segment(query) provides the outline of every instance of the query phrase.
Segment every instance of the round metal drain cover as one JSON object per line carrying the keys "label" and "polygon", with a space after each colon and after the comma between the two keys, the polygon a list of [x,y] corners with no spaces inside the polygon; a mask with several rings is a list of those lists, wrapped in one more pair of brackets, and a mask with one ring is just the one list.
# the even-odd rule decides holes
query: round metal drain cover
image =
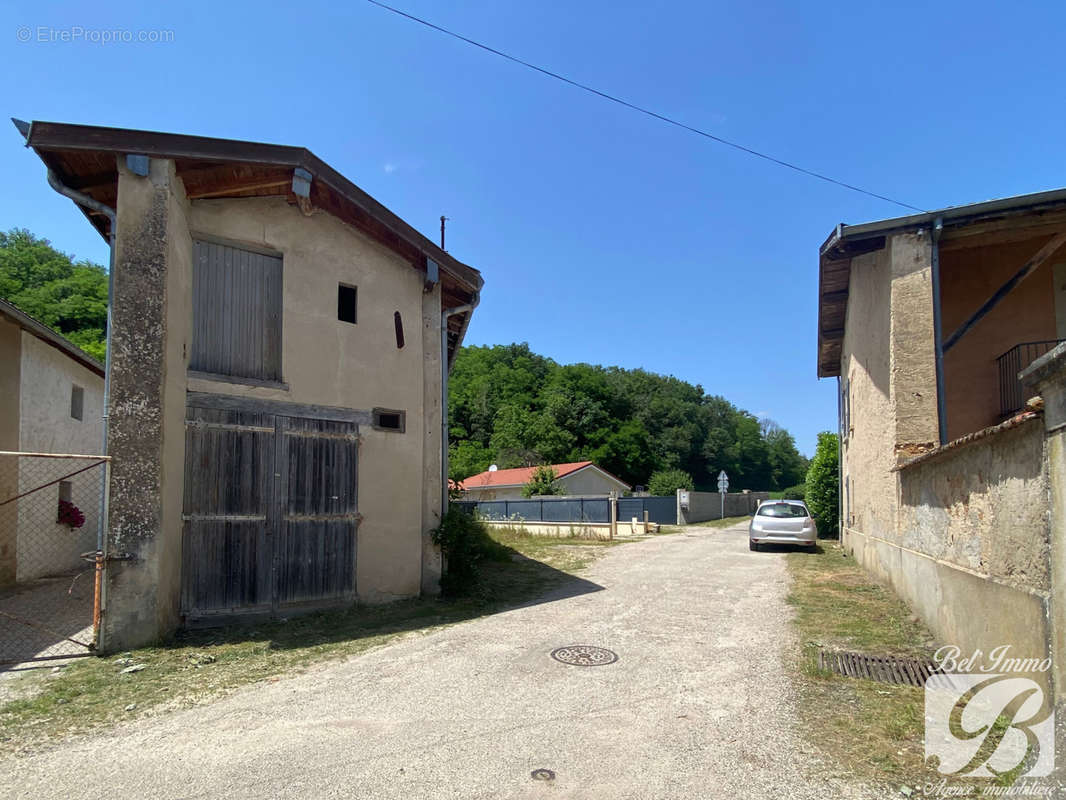
{"label": "round metal drain cover", "polygon": [[613,663],[618,660],[617,654],[608,649],[587,645],[572,645],[558,648],[551,652],[551,657],[562,663],[577,666],[601,666]]}

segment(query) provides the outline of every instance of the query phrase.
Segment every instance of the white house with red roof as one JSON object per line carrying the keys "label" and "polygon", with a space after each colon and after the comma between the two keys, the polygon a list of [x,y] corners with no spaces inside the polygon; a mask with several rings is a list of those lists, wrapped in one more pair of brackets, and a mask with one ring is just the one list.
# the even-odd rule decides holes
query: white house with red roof
{"label": "white house with red roof", "polygon": [[[613,491],[620,494],[631,489],[630,485],[590,461],[582,461],[570,463],[550,465],[555,472],[557,481],[569,496],[603,496]],[[511,469],[499,470],[493,468],[463,480],[459,485],[468,500],[491,500],[518,499],[522,497],[522,489],[530,480],[537,467],[524,467]]]}

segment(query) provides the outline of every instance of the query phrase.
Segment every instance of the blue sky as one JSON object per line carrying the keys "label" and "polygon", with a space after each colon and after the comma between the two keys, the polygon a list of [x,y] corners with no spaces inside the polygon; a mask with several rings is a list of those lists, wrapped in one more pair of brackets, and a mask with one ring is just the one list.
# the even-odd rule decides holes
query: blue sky
{"label": "blue sky", "polygon": [[[448,215],[448,250],[484,273],[487,287],[466,342],[479,345],[520,341],[561,362],[586,361],[672,373],[786,426],[809,455],[818,431],[835,427],[835,383],[815,379],[817,249],[835,224],[897,216],[903,209],[774,166],[611,104],[356,0],[341,5],[308,1],[285,8],[258,3],[111,4],[109,8],[71,3],[6,2],[0,27],[4,116],[163,130],[306,146],[433,239],[444,214]],[[921,207],[932,208],[1066,186],[1062,140],[1066,111],[1061,35],[1066,26],[1066,3],[938,3],[757,3],[539,2],[394,0],[395,5],[488,44],[735,141]],[[42,165],[10,129],[1,147],[0,228],[27,227],[66,251],[106,263],[106,248],[73,206],[47,188]],[[159,44],[39,41],[78,29],[170,30],[173,41]]]}

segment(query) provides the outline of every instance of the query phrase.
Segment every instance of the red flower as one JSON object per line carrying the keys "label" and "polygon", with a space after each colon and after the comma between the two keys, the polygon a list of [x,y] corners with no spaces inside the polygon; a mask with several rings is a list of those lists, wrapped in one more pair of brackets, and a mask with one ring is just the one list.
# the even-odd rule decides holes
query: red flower
{"label": "red flower", "polygon": [[58,509],[58,518],[56,522],[67,525],[72,529],[76,529],[82,527],[85,522],[85,517],[82,511],[75,505],[71,502],[66,500],[59,500]]}

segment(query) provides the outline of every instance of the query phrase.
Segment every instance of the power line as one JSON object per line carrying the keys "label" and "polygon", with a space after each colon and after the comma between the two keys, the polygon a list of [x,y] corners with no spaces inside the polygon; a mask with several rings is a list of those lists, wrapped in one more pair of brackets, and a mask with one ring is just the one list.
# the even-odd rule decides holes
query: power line
{"label": "power line", "polygon": [[927,210],[854,185],[758,151],[663,115],[526,61],[386,4],[377,0],[366,0],[371,4],[530,69],[630,109],[751,155],[820,180],[918,212]]}

